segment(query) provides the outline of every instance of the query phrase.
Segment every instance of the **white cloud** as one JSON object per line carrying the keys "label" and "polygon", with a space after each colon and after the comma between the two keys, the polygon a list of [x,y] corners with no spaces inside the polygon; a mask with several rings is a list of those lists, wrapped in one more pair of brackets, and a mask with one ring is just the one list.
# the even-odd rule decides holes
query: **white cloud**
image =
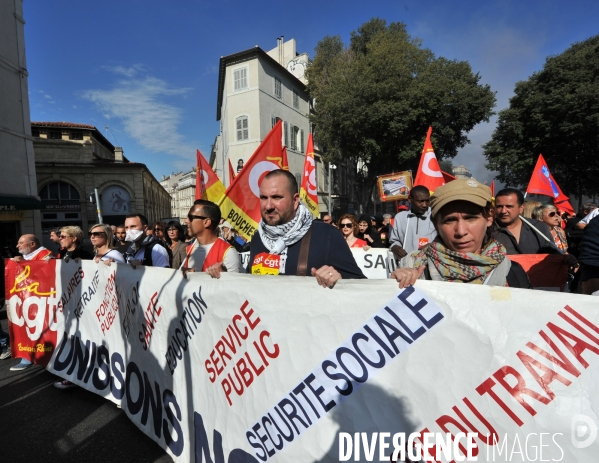
{"label": "white cloud", "polygon": [[134,77],[137,73],[145,70],[144,66],[140,64],[134,64],[130,67],[125,67],[120,65],[116,66],[101,66],[101,69],[106,70],[110,72],[128,77]]}
{"label": "white cloud", "polygon": [[170,86],[162,80],[154,77],[146,77],[142,79],[131,79],[118,82],[116,86],[109,90],[89,90],[83,93],[82,97],[94,103],[107,119],[113,117],[121,120],[126,133],[144,148],[152,152],[169,154],[179,157],[193,159],[195,151],[192,145],[186,142],[178,131],[178,127],[182,119],[182,111],[174,105],[162,101],[165,97],[184,96],[192,90],[188,88],[175,88]]}

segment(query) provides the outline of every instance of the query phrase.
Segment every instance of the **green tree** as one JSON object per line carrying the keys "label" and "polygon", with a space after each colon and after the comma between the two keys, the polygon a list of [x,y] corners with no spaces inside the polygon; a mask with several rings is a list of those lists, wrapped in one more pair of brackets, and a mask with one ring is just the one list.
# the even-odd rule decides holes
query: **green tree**
{"label": "green tree", "polygon": [[315,124],[315,136],[328,161],[340,159],[364,166],[363,177],[372,186],[377,175],[407,169],[416,170],[428,127],[433,126],[433,145],[439,158],[453,158],[469,141],[466,135],[477,123],[489,120],[496,98],[488,85],[481,85],[479,75],[472,72],[470,65],[466,62],[437,57],[428,49],[422,47],[421,40],[410,37],[403,22],[387,24],[383,19],[373,19],[351,33],[350,45],[346,47],[339,36],[323,38],[317,45],[313,62],[307,72],[309,93],[317,101],[310,121]]}
{"label": "green tree", "polygon": [[512,185],[527,186],[539,154],[543,154],[551,172],[563,191],[575,194],[580,198],[583,193],[590,194],[599,194],[599,184],[597,180],[599,172],[599,34],[572,46],[560,55],[549,57],[541,71],[533,74],[528,80],[519,82],[515,85],[515,95],[511,98],[509,107],[499,113],[497,127],[491,139],[484,147],[484,154],[488,162],[487,167],[498,172],[498,180]]}

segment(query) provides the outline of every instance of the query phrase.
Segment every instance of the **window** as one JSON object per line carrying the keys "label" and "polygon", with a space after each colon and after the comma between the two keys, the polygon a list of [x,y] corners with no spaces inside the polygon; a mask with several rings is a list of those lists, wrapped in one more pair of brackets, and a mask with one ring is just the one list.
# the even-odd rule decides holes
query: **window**
{"label": "window", "polygon": [[295,109],[299,109],[299,96],[296,90],[293,90],[293,106]]}
{"label": "window", "polygon": [[302,180],[302,174],[300,173],[295,173],[294,175],[296,179],[298,185],[298,189],[301,188]]}
{"label": "window", "polygon": [[247,78],[247,69],[246,67],[237,69],[234,71],[234,91],[238,91],[240,90],[247,89],[248,85]]}
{"label": "window", "polygon": [[300,133],[300,142],[299,151],[302,153],[304,153],[305,150],[304,145],[304,132],[302,128],[299,133]]}
{"label": "window", "polygon": [[282,99],[282,85],[281,81],[278,77],[274,77],[274,93],[277,99]]}
{"label": "window", "polygon": [[291,144],[290,148],[293,150],[297,151],[298,149],[299,128],[295,126],[291,126]]}
{"label": "window", "polygon": [[281,120],[281,118],[275,116],[271,116],[271,128],[273,128],[279,120],[280,122]]}
{"label": "window", "polygon": [[83,140],[83,133],[79,131],[71,131],[69,137],[72,140]]}
{"label": "window", "polygon": [[249,140],[249,131],[248,116],[241,116],[236,119],[236,141]]}
{"label": "window", "polygon": [[40,137],[40,133],[39,130],[35,129],[32,129],[32,137],[38,137],[38,138]]}
{"label": "window", "polygon": [[288,122],[286,121],[284,121],[283,126],[283,131],[284,145],[285,147],[289,147],[288,132]]}
{"label": "window", "polygon": [[50,131],[48,135],[48,138],[51,139],[62,139],[62,135],[60,131]]}
{"label": "window", "polygon": [[71,185],[65,182],[55,182],[45,185],[39,193],[40,199],[44,202],[51,204],[71,204],[78,205],[79,203],[80,196],[77,190]]}

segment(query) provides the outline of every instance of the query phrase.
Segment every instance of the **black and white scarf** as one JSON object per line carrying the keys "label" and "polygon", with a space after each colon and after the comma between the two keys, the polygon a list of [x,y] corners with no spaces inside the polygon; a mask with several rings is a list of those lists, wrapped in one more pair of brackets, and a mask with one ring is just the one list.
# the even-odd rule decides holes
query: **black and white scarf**
{"label": "black and white scarf", "polygon": [[312,213],[301,203],[300,203],[295,216],[290,222],[280,225],[270,226],[261,219],[258,229],[261,240],[270,253],[280,255],[280,264],[279,269],[280,273],[284,273],[288,247],[297,242],[306,234],[312,224],[313,218]]}

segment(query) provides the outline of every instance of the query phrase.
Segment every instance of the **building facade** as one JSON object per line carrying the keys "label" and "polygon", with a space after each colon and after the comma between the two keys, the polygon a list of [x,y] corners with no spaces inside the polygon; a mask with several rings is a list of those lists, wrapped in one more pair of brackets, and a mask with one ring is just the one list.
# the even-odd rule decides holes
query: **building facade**
{"label": "building facade", "polygon": [[[250,157],[275,124],[280,120],[283,126],[282,145],[286,145],[290,172],[301,182],[308,136],[311,129],[309,121],[310,101],[306,88],[305,71],[308,65],[308,54],[298,54],[294,38],[286,42],[279,37],[277,47],[267,52],[257,46],[234,54],[222,57],[220,63],[218,86],[217,119],[220,123],[220,132],[215,141],[210,158],[211,165],[227,187],[230,183],[228,168],[229,161],[236,172]],[[323,183],[324,169],[319,153],[316,153],[317,169],[317,182],[321,212],[325,212],[327,208],[321,198],[327,194]]]}
{"label": "building facade", "polygon": [[130,161],[125,157],[122,148],[113,146],[94,126],[67,122],[31,122],[31,129],[36,160],[37,186],[40,198],[45,207],[41,214],[42,236],[45,243],[52,228],[68,225],[78,225],[86,232],[88,227],[98,222],[97,206],[89,200],[94,198],[94,190],[98,190],[101,211],[104,224],[121,225],[128,214],[143,213],[151,223],[171,216],[171,199],[168,193],[154,177],[144,164]]}
{"label": "building facade", "polygon": [[8,0],[0,2],[0,30],[2,34],[0,46],[0,159],[2,166],[0,173],[0,249],[7,247],[16,252],[15,246],[20,235],[31,233],[41,238],[41,226],[39,209],[43,207],[38,197],[33,140],[31,135],[28,90],[28,75],[25,54],[22,0]]}
{"label": "building facade", "polygon": [[171,197],[171,202],[172,218],[177,219],[183,224],[195,200],[196,172],[192,171],[185,173],[180,172],[169,176],[164,176],[160,183],[166,188]]}

